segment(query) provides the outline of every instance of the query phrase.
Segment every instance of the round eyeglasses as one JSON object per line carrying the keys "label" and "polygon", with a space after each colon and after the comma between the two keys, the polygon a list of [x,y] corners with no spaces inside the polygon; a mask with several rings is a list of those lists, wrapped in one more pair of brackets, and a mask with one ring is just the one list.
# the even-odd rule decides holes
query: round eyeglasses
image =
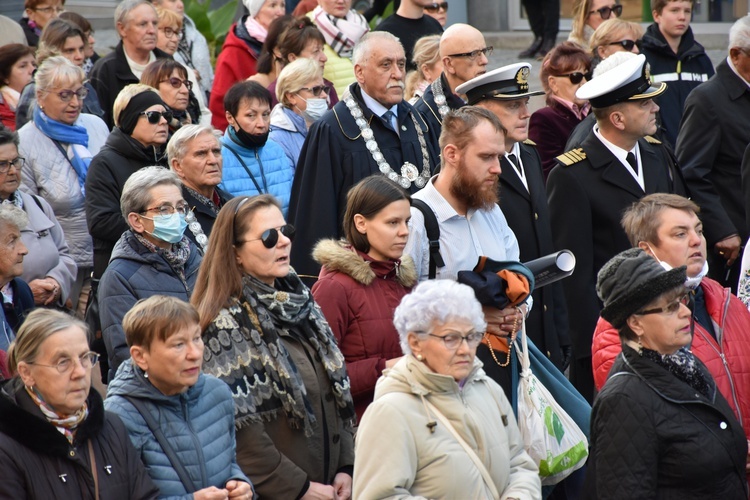
{"label": "round eyeglasses", "polygon": [[[68,357],[60,359],[56,365],[49,365],[33,362],[28,364],[45,367],[56,368],[59,373],[63,374],[68,372],[74,368],[74,358],[66,358]],[[84,369],[90,369],[98,362],[100,355],[94,352],[87,352],[78,358],[81,365]]]}
{"label": "round eyeglasses", "polygon": [[181,215],[186,215],[189,210],[189,204],[185,202],[179,203],[175,206],[167,204],[162,205],[157,207],[153,207],[147,208],[141,213],[146,213],[152,211],[156,211],[159,215],[164,216],[170,216],[176,212]]}
{"label": "round eyeglasses", "polygon": [[425,334],[442,340],[448,350],[457,350],[465,339],[469,347],[473,349],[478,346],[485,334],[479,332],[473,331],[470,332],[464,336],[456,332],[452,332],[445,335],[437,335],[432,333],[421,331],[417,331],[416,334]]}

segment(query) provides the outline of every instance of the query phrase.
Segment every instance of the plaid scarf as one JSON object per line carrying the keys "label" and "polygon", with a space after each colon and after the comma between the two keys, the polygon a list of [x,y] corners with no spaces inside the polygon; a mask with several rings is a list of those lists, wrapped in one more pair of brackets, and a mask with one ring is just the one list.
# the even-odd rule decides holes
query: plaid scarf
{"label": "plaid scarf", "polygon": [[318,5],[313,12],[313,18],[318,28],[322,33],[327,44],[341,57],[347,58],[351,59],[353,48],[356,44],[369,30],[369,26],[363,16],[353,10],[349,10],[345,18],[342,19],[328,14]]}

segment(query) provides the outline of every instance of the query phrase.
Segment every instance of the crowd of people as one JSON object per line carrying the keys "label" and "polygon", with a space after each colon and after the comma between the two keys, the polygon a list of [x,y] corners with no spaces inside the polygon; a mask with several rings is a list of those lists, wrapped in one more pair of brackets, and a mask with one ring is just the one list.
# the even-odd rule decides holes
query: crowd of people
{"label": "crowd of people", "polygon": [[[0,276],[3,304],[0,356],[0,498],[376,499],[380,498],[613,499],[677,497],[747,499],[750,472],[750,293],[750,201],[750,15],[737,20],[730,30],[727,58],[714,67],[690,29],[691,0],[651,0],[654,23],[647,28],[619,19],[623,6],[603,0],[576,0],[570,40],[557,44],[558,3],[524,0],[535,40],[518,58],[540,57],[540,82],[530,81],[531,63],[523,61],[495,68],[483,33],[465,23],[446,26],[447,2],[397,1],[392,14],[371,28],[382,2],[361,14],[346,0],[242,0],[247,12],[231,26],[215,57],[181,0],[122,0],[113,13],[119,44],[100,58],[89,20],[65,9],[64,0],[26,0],[24,16],[0,50]],[[554,484],[531,452],[526,422],[520,421],[518,345],[527,345],[539,378],[589,442],[586,465]],[[576,270],[562,281],[538,287],[525,264],[561,250],[573,252]],[[545,96],[546,104],[532,113],[534,96]]]}

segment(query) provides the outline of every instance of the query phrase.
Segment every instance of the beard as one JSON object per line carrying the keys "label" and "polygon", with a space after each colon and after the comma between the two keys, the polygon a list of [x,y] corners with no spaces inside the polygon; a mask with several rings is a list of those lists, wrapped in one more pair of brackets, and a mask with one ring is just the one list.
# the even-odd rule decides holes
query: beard
{"label": "beard", "polygon": [[467,206],[467,209],[490,210],[499,202],[498,188],[499,182],[499,176],[495,176],[494,181],[491,185],[485,184],[483,180],[479,180],[472,178],[467,174],[465,164],[461,160],[453,177],[450,187],[451,194]]}

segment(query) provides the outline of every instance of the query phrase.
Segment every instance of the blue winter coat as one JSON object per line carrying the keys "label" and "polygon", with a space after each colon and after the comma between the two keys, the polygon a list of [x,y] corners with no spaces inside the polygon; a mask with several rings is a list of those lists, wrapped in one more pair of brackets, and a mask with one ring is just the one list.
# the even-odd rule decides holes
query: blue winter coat
{"label": "blue winter coat", "polygon": [[292,163],[292,167],[295,169],[298,162],[299,156],[307,134],[307,126],[304,118],[290,109],[285,107],[281,104],[277,104],[274,108],[271,114],[271,121],[269,139],[279,144],[284,150],[287,156]]}
{"label": "blue winter coat", "polygon": [[112,380],[120,364],[131,357],[129,351],[122,326],[123,317],[135,304],[138,300],[157,295],[170,295],[188,302],[194,288],[201,259],[198,249],[191,242],[191,253],[185,265],[184,279],[178,275],[161,254],[152,252],[137,240],[129,229],[121,237],[114,247],[110,263],[101,279],[98,290],[98,296],[102,334],[106,345],[110,365],[108,380]]}
{"label": "blue winter coat", "polygon": [[142,401],[161,429],[193,481],[195,491],[212,486],[223,488],[228,481],[233,479],[251,483],[236,464],[234,413],[234,406],[231,393],[227,384],[209,375],[201,374],[196,384],[180,395],[166,396],[149,382],[142,370],[128,360],[120,366],[115,377],[108,386],[107,397],[104,404],[107,411],[117,414],[126,426],[131,441],[138,452],[150,476],[161,492],[159,498],[193,498],[185,489],[172,465],[140,413],[123,395]]}
{"label": "blue winter coat", "polygon": [[229,126],[221,140],[222,146],[223,168],[222,183],[218,186],[234,196],[249,196],[266,193],[270,194],[277,198],[282,205],[282,213],[286,216],[289,204],[290,196],[294,173],[293,167],[281,146],[269,139],[262,148],[249,149],[231,139]]}

